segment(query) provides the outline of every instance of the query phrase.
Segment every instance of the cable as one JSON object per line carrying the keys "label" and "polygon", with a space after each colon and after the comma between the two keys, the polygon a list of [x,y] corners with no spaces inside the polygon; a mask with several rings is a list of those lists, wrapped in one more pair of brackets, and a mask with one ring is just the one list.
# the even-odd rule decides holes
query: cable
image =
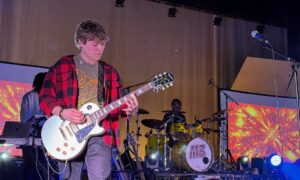
{"label": "cable", "polygon": [[37,172],[40,179],[41,180],[43,180],[39,170],[38,167],[38,147],[34,147],[35,153],[35,168]]}
{"label": "cable", "polygon": [[62,171],[56,171],[55,168],[54,169],[49,161],[49,159],[46,153],[44,148],[42,146],[43,153],[47,162],[49,168],[55,173],[60,175],[64,173],[67,167],[68,161],[68,160],[65,161],[65,165]]}
{"label": "cable", "polygon": [[[275,61],[275,64],[273,68],[273,82],[275,94],[276,108],[276,124],[279,124],[280,123],[280,119],[279,115],[280,111],[280,105],[278,95],[277,81],[276,77],[276,73],[277,61],[275,59],[275,53],[272,45],[270,44],[269,44],[271,48],[272,56],[272,60]],[[283,155],[283,151],[282,138],[280,124],[278,127],[279,135],[281,137],[279,137],[281,144],[280,142],[281,150],[281,156]]]}

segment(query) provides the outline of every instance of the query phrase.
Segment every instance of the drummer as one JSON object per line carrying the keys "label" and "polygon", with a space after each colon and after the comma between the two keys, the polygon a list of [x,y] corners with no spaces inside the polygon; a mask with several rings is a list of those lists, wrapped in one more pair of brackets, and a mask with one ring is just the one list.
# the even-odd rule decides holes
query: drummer
{"label": "drummer", "polygon": [[169,146],[172,147],[173,147],[175,139],[171,137],[170,131],[172,124],[179,123],[186,123],[186,119],[181,110],[181,108],[182,104],[180,100],[176,98],[174,98],[171,103],[172,110],[168,111],[162,111],[167,113],[165,113],[163,119],[163,123],[164,123],[168,121],[165,134],[166,133],[168,135],[169,139]]}

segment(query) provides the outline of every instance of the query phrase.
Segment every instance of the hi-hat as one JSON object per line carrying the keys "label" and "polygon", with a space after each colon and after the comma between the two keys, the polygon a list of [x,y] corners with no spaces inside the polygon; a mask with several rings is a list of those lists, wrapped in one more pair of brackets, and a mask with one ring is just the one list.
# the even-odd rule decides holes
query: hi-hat
{"label": "hi-hat", "polygon": [[208,132],[206,133],[212,132],[219,133],[221,131],[217,129],[207,128],[203,128],[203,131]]}
{"label": "hi-hat", "polygon": [[149,111],[146,110],[142,108],[139,108],[138,110],[138,114],[149,114]]}
{"label": "hi-hat", "polygon": [[156,119],[145,119],[141,121],[144,126],[155,129],[160,129],[163,124],[163,121]]}
{"label": "hi-hat", "polygon": [[[170,110],[164,110],[161,112],[166,113],[173,112],[175,111]],[[183,113],[187,113],[184,111],[176,111],[176,112]]]}

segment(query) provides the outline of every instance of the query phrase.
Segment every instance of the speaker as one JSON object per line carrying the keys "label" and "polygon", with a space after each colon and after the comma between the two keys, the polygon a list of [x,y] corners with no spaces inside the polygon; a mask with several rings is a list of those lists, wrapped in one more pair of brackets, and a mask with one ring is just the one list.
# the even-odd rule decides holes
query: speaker
{"label": "speaker", "polygon": [[255,157],[256,158],[252,158],[251,161],[251,168],[254,169],[256,168],[258,170],[259,174],[264,175],[268,174],[268,172],[267,163],[265,158],[261,158]]}
{"label": "speaker", "polygon": [[0,180],[8,180],[23,179],[24,175],[23,174],[24,166],[24,162],[22,159],[18,158],[13,158],[11,159],[1,160],[0,163],[0,171],[1,177],[0,175]]}

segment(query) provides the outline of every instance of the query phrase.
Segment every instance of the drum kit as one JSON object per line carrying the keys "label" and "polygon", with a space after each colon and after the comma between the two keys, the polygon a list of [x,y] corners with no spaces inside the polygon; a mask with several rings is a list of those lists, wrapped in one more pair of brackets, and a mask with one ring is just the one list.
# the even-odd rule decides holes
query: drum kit
{"label": "drum kit", "polygon": [[[204,140],[204,135],[211,132],[215,133],[219,133],[219,130],[208,128],[202,128],[202,122],[215,122],[223,120],[223,117],[218,117],[212,116],[212,117],[204,119],[200,121],[195,118],[195,123],[191,124],[184,123],[182,122],[178,123],[172,122],[172,118],[166,121],[155,119],[143,119],[141,122],[143,125],[151,129],[145,136],[147,139],[147,144],[145,148],[145,163],[147,168],[153,169],[158,171],[175,170],[179,172],[183,172],[194,171],[201,172],[205,171],[209,169],[213,163],[214,159],[213,154],[213,150],[209,142],[205,138]],[[170,122],[170,129],[168,133],[165,134],[167,126]],[[174,145],[170,145],[169,141],[172,139],[175,142]],[[165,113],[171,112],[167,110],[161,112]]]}

